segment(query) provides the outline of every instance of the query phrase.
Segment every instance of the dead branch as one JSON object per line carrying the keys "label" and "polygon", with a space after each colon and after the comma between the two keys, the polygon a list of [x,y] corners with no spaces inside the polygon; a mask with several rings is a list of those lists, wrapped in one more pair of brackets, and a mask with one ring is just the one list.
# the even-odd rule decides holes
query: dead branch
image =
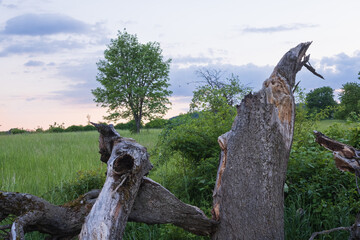
{"label": "dead branch", "polygon": [[310,240],[314,240],[316,236],[324,234],[328,234],[333,232],[343,230],[350,231],[351,229],[351,227],[336,227],[338,228],[329,229],[331,230],[326,230],[318,232],[314,232],[309,239]]}

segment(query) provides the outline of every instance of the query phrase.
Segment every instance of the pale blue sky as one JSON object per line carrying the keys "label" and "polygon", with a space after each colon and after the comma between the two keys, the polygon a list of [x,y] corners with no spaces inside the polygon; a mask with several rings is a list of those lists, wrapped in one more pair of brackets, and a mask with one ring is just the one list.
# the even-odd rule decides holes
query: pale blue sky
{"label": "pale blue sky", "polygon": [[311,75],[304,70],[297,76],[301,87],[309,90],[323,86],[330,86],[338,90],[345,82],[357,81],[357,74],[360,70],[360,47],[358,41],[360,34],[360,0],[314,0],[290,1],[276,0],[272,1],[198,0],[171,1],[167,0],[140,0],[136,1],[110,0],[65,0],[61,1],[43,0],[0,0],[0,130],[4,131],[14,127],[33,129],[39,126],[46,128],[54,122],[63,123],[67,126],[74,124],[87,124],[86,115],[90,115],[92,121],[101,121],[105,111],[94,104],[90,90],[98,86],[96,80],[96,62],[101,58],[110,39],[116,37],[117,31],[126,28],[129,33],[136,34],[141,42],[156,41],[160,43],[165,57],[173,59],[170,73],[173,95],[171,99],[173,106],[167,117],[171,117],[187,110],[195,85],[191,83],[197,80],[195,71],[202,67],[220,68],[227,72],[239,75],[243,83],[258,90],[275,65],[286,51],[304,41],[314,41],[309,50],[312,65],[327,79],[322,80]]}

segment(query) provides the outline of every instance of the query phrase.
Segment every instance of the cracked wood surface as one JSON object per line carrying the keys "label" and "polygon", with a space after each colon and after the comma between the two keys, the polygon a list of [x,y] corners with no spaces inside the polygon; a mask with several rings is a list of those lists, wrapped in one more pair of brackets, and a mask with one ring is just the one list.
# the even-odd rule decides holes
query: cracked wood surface
{"label": "cracked wood surface", "polygon": [[237,114],[231,130],[218,138],[221,150],[220,162],[213,197],[213,218],[220,222],[217,230],[212,239],[284,239],[283,206],[283,188],[285,180],[287,164],[291,148],[294,124],[295,106],[292,88],[294,87],[296,74],[309,59],[305,54],[311,42],[303,43],[288,51],[278,63],[270,77],[264,82],[261,91],[246,96],[237,108]]}
{"label": "cracked wood surface", "polygon": [[[122,239],[123,233],[134,202],[141,184],[143,176],[147,174],[152,168],[146,148],[135,142],[133,139],[123,138],[115,131],[112,125],[107,126],[99,124],[95,125],[100,133],[99,144],[101,156],[101,161],[107,162],[107,174],[105,182],[101,191],[92,209],[86,219],[79,236],[80,240]],[[104,158],[109,156],[107,160]]]}

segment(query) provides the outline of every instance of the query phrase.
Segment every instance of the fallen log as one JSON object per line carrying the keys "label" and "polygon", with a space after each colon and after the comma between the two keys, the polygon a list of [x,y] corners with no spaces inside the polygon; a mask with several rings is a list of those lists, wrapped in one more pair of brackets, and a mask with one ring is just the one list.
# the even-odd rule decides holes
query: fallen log
{"label": "fallen log", "polygon": [[[45,233],[50,235],[52,239],[70,239],[79,234],[81,228],[86,216],[87,216],[96,200],[100,190],[93,190],[75,200],[60,206],[53,205],[43,199],[33,195],[20,193],[6,192],[0,191],[0,222],[10,215],[17,216],[12,224],[7,227],[11,229],[11,239],[25,239],[25,233],[35,231]],[[3,238],[10,238],[10,235],[3,232]]]}
{"label": "fallen log", "polygon": [[[340,142],[335,140],[328,137],[322,133],[314,130],[315,141],[325,148],[333,152],[334,159],[335,165],[339,170],[344,171],[355,173],[356,183],[359,194],[360,194],[357,178],[360,177],[360,160],[359,153],[360,155],[360,150],[357,149],[349,145]],[[347,227],[339,227],[334,229],[326,230],[319,232],[313,233],[309,240],[313,239],[318,235],[323,234],[327,234],[334,231],[345,230],[350,231],[350,240],[360,240],[360,211],[357,215],[355,223],[351,226]]]}

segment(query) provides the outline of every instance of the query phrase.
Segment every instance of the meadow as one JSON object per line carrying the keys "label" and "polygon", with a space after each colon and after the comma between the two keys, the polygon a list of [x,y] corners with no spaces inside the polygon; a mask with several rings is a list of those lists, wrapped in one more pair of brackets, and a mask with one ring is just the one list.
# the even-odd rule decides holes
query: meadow
{"label": "meadow", "polygon": [[[70,180],[76,178],[78,172],[90,170],[105,172],[106,166],[100,160],[98,144],[98,139],[99,135],[97,131],[91,131],[87,132],[49,133],[6,135],[0,136],[0,189],[4,191],[23,192],[41,196],[55,187],[60,187],[65,184]],[[141,144],[151,150],[155,146],[160,130],[154,129],[142,131],[141,135],[132,134],[126,130],[118,130],[121,136],[133,138]]]}

